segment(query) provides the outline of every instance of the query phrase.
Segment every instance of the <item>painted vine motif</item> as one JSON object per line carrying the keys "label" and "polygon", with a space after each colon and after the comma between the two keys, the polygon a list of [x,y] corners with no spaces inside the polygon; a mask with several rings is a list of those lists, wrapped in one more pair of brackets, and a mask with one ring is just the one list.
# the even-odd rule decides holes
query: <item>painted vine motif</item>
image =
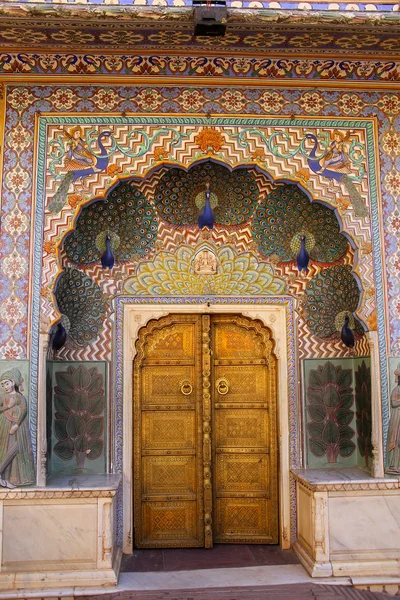
{"label": "painted vine motif", "polygon": [[369,458],[373,458],[371,437],[372,425],[371,400],[371,369],[366,364],[364,360],[355,373],[355,392],[356,414],[357,443],[359,452],[365,461],[365,466],[369,467]]}
{"label": "painted vine motif", "polygon": [[319,458],[326,456],[328,463],[337,463],[339,455],[343,458],[347,458],[354,453],[356,446],[352,439],[355,435],[355,431],[350,425],[354,417],[354,412],[351,408],[353,404],[352,370],[334,366],[332,362],[328,361],[324,364],[310,371],[309,376],[307,392],[308,405],[307,409],[309,420],[307,427],[309,435],[309,446],[312,453]]}
{"label": "painted vine motif", "polygon": [[86,459],[95,460],[101,455],[104,445],[103,435],[104,429],[105,394],[104,383],[104,376],[98,372],[96,367],[87,368],[81,365],[76,368],[71,366],[64,372],[57,372],[55,376],[57,384],[54,391],[54,407],[55,411],[54,432],[58,441],[53,448],[55,453],[62,461],[69,461],[75,458],[77,467],[81,471],[84,467]]}

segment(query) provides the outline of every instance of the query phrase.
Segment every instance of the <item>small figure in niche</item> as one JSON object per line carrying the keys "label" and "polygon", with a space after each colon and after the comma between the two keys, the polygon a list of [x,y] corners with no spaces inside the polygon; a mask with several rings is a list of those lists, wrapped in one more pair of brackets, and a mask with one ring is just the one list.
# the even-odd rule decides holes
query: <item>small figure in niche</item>
{"label": "small figure in niche", "polygon": [[400,362],[394,372],[396,384],[396,387],[392,390],[390,398],[391,412],[389,426],[387,448],[387,471],[390,472],[400,474]]}
{"label": "small figure in niche", "polygon": [[0,485],[4,487],[11,487],[35,484],[35,473],[33,456],[27,416],[27,401],[20,391],[23,391],[23,378],[18,368],[13,368],[0,375],[1,394],[0,399]]}
{"label": "small figure in niche", "polygon": [[197,255],[193,263],[194,271],[195,273],[200,275],[213,274],[217,274],[217,260],[215,256],[211,251],[207,250],[201,250]]}

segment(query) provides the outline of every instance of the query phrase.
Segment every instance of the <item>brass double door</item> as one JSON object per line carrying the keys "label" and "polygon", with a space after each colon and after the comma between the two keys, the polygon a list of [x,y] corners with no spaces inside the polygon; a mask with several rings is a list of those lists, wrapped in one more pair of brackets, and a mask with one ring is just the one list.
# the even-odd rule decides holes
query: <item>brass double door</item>
{"label": "brass double door", "polygon": [[171,547],[212,547],[213,543],[278,543],[276,395],[276,360],[269,331],[261,323],[239,315],[170,315],[151,322],[140,331],[134,368],[134,523],[136,547],[166,548]]}

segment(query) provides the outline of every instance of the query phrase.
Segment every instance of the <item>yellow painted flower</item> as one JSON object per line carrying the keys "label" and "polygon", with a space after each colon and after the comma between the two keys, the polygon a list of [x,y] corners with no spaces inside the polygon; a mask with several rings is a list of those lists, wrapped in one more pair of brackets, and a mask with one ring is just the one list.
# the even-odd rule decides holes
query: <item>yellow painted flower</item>
{"label": "yellow painted flower", "polygon": [[225,140],[219,130],[212,128],[204,128],[195,138],[196,143],[204,153],[210,150],[214,152],[218,152],[221,148]]}
{"label": "yellow painted flower", "polygon": [[154,160],[158,162],[166,158],[167,156],[167,152],[165,148],[163,147],[161,148],[155,148],[154,153]]}
{"label": "yellow painted flower", "polygon": [[68,202],[71,207],[72,208],[74,209],[82,199],[82,197],[78,194],[71,194],[69,195],[68,196]]}
{"label": "yellow painted flower", "polygon": [[112,177],[114,177],[120,170],[118,166],[114,164],[112,164],[107,167],[107,174]]}
{"label": "yellow painted flower", "polygon": [[263,161],[265,158],[265,153],[261,148],[257,148],[252,154],[251,156],[253,161]]}
{"label": "yellow painted flower", "polygon": [[306,168],[300,168],[296,173],[297,178],[303,183],[306,184],[307,182],[310,178],[310,171]]}
{"label": "yellow painted flower", "polygon": [[43,245],[43,249],[46,254],[55,254],[56,250],[56,243],[53,241],[49,241],[51,242],[45,242]]}
{"label": "yellow painted flower", "polygon": [[375,331],[377,330],[377,319],[376,310],[374,310],[368,318],[368,326],[370,330]]}

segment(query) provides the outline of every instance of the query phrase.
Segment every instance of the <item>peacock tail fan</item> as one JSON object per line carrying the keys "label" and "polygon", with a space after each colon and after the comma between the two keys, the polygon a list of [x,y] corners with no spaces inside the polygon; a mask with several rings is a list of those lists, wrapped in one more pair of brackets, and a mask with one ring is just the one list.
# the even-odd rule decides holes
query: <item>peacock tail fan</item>
{"label": "peacock tail fan", "polygon": [[366,206],[362,197],[356,187],[347,174],[342,177],[341,181],[344,185],[348,191],[352,206],[353,206],[355,215],[360,218],[364,218],[369,216],[369,212],[367,206]]}
{"label": "peacock tail fan", "polygon": [[339,223],[333,210],[317,202],[311,202],[307,195],[294,184],[286,184],[278,187],[261,201],[255,213],[251,226],[253,237],[258,246],[259,252],[266,257],[276,253],[283,263],[295,260],[301,246],[301,236],[306,235],[306,249],[311,259],[320,262],[331,263],[335,262],[345,255],[348,249],[348,240],[341,234]]}
{"label": "peacock tail fan", "polygon": [[73,181],[74,175],[73,171],[69,171],[63,178],[56,192],[49,202],[47,207],[50,213],[55,214],[59,213],[65,205],[70,185]]}
{"label": "peacock tail fan", "polygon": [[305,292],[304,309],[305,319],[310,330],[317,336],[323,338],[328,338],[336,333],[340,333],[346,314],[354,321],[354,331],[361,336],[365,332],[360,322],[354,315],[359,303],[361,294],[356,280],[349,265],[336,265],[322,270],[309,282]]}
{"label": "peacock tail fan", "polygon": [[89,277],[75,268],[66,268],[57,283],[55,294],[59,311],[68,317],[70,324],[69,335],[79,346],[85,346],[94,341],[102,328],[106,313],[106,303],[102,292],[99,286]]}
{"label": "peacock tail fan", "polygon": [[155,192],[155,207],[161,219],[174,226],[184,226],[196,224],[199,212],[205,204],[206,183],[209,183],[211,207],[215,218],[215,223],[224,226],[240,225],[249,221],[253,214],[259,198],[259,189],[254,174],[247,169],[239,169],[232,172],[226,167],[209,162],[191,167],[187,172],[182,169],[176,168],[169,169],[158,182]]}
{"label": "peacock tail fan", "polygon": [[105,249],[105,237],[108,232],[111,239],[111,248],[116,261],[121,262],[128,262],[133,254],[145,255],[153,248],[156,240],[158,227],[155,210],[143,194],[138,190],[133,182],[120,182],[107,196],[105,200],[98,200],[83,208],[76,222],[75,230],[68,235],[63,243],[68,258],[72,263],[85,265],[99,261]]}

